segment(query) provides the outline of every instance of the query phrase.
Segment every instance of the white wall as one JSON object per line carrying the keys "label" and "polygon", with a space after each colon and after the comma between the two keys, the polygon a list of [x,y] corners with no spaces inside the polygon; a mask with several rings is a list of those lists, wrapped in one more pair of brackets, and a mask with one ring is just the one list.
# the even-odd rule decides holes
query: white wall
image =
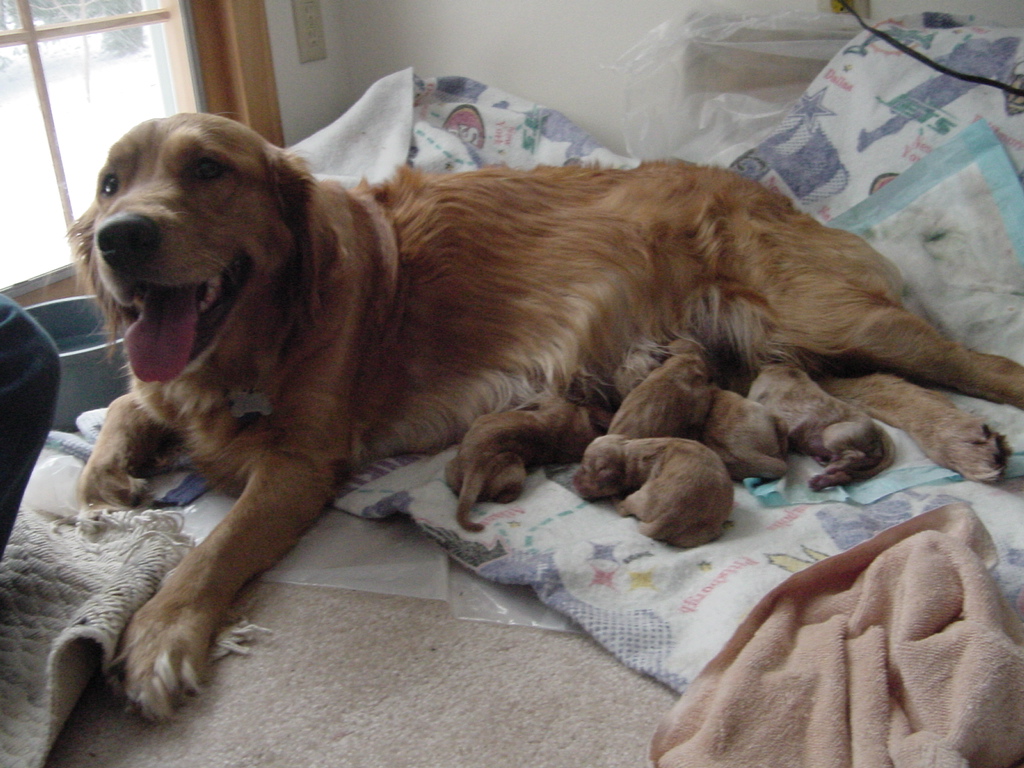
{"label": "white wall", "polygon": [[[335,119],[380,77],[411,65],[420,76],[464,75],[561,111],[611,149],[624,152],[619,116],[624,102],[625,76],[611,69],[620,56],[656,25],[709,5],[705,0],[410,0],[321,0],[328,54],[327,60],[299,64],[290,0],[265,0],[286,140],[291,145]],[[882,18],[929,10],[969,13],[1007,25],[1024,27],[1024,0],[872,0],[871,17]],[[768,13],[786,9],[815,11],[817,0],[759,0],[756,11]],[[722,0],[716,6],[749,11],[750,0]]]}

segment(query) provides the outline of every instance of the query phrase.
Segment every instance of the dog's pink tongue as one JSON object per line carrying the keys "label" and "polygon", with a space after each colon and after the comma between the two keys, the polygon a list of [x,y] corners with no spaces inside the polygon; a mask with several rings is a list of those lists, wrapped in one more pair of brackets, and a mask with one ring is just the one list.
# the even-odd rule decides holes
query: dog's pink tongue
{"label": "dog's pink tongue", "polygon": [[178,288],[149,288],[140,317],[125,332],[125,348],[133,372],[141,381],[152,382],[168,381],[178,376],[189,362],[196,337],[198,314],[195,286]]}

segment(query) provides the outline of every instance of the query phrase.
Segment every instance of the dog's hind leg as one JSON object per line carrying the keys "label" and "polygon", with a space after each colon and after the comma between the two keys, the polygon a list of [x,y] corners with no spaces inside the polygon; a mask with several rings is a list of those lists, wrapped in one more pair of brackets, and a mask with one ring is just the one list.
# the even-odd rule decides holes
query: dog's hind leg
{"label": "dog's hind leg", "polygon": [[937,392],[925,389],[893,375],[873,374],[856,378],[824,378],[818,383],[830,394],[864,408],[871,416],[907,432],[928,457],[940,465],[953,470],[970,480],[989,481],[997,479],[1004,470],[1009,451],[1005,438],[992,430],[979,418],[959,410],[948,398]]}
{"label": "dog's hind leg", "polygon": [[860,368],[894,373],[914,381],[942,386],[965,394],[1024,409],[1024,367],[1004,357],[972,351],[946,337],[924,320],[901,307],[891,306],[877,306],[860,313],[859,319],[849,324],[825,344],[835,350],[830,356]]}

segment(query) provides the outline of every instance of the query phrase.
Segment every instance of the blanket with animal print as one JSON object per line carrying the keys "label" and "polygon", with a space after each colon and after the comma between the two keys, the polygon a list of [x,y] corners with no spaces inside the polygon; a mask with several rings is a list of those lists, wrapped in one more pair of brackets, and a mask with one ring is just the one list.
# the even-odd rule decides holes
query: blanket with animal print
{"label": "blanket with animal print", "polygon": [[1024,615],[1024,479],[1007,480],[995,486],[964,482],[904,490],[868,505],[834,502],[768,507],[742,488],[737,492],[735,508],[722,538],[694,549],[678,549],[638,534],[636,519],[620,517],[608,502],[587,502],[574,493],[570,482],[575,465],[542,467],[529,475],[523,495],[511,504],[480,503],[474,519],[486,525],[482,533],[465,532],[455,521],[456,498],[444,480],[444,468],[455,450],[431,457],[406,457],[372,466],[351,481],[334,506],[360,516],[378,518],[397,513],[407,514],[454,558],[487,579],[501,583],[530,585],[545,604],[567,615],[628,666],[649,674],[680,692],[725,643],[749,611],[768,592],[791,575],[819,561],[853,547],[892,526],[951,502],[969,501],[996,543],[998,562],[992,572],[1005,597]]}
{"label": "blanket with animal print", "polygon": [[[895,48],[873,33],[865,32],[852,39],[822,70],[772,134],[731,162],[734,169],[786,194],[801,208],[826,223],[868,197],[981,118],[987,120],[1004,143],[1019,171],[1024,165],[1024,96],[945,75]],[[943,13],[928,13],[885,22],[877,27],[940,65],[968,75],[992,79],[1020,88],[1024,86],[1024,29],[986,26],[980,20]]]}

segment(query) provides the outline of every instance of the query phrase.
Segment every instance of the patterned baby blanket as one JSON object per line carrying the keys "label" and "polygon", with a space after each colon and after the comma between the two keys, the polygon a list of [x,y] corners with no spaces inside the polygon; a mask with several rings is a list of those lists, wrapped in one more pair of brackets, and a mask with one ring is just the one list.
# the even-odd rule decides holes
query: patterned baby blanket
{"label": "patterned baby blanket", "polygon": [[[876,35],[865,31],[853,39],[828,63],[772,134],[732,162],[732,168],[790,196],[800,207],[827,222],[868,197],[976,121],[985,119],[1003,142],[1019,171],[1024,165],[1024,97],[942,74],[892,47]],[[1024,30],[984,26],[969,17],[932,13],[879,24],[879,28],[926,56],[951,69],[1024,88]]]}
{"label": "patterned baby blanket", "polygon": [[434,457],[409,457],[368,468],[335,502],[337,509],[374,519],[399,512],[409,515],[456,560],[485,578],[501,583],[530,585],[545,604],[569,616],[624,663],[681,691],[717,652],[760,598],[792,574],[864,541],[880,531],[944,504],[966,499],[996,540],[999,558],[993,572],[1006,598],[1024,614],[1024,503],[1021,480],[1007,480],[995,487],[966,482],[904,490],[867,505],[837,502],[769,507],[741,488],[726,533],[715,542],[684,551],[640,536],[634,519],[619,517],[610,504],[583,501],[569,485],[575,466],[547,466],[530,474],[523,495],[512,504],[479,504],[475,518],[487,526],[481,534],[460,530],[454,519],[456,498],[444,481],[444,466],[455,453],[451,450]]}
{"label": "patterned baby blanket", "polygon": [[352,186],[363,180],[376,183],[388,178],[403,163],[430,172],[459,172],[497,164],[529,169],[538,165],[594,164],[610,167],[634,167],[638,161],[611,153],[573,123],[564,114],[465,77],[418,78],[410,68],[388,76],[375,83],[353,107],[333,123],[290,148],[306,158],[315,174]]}

